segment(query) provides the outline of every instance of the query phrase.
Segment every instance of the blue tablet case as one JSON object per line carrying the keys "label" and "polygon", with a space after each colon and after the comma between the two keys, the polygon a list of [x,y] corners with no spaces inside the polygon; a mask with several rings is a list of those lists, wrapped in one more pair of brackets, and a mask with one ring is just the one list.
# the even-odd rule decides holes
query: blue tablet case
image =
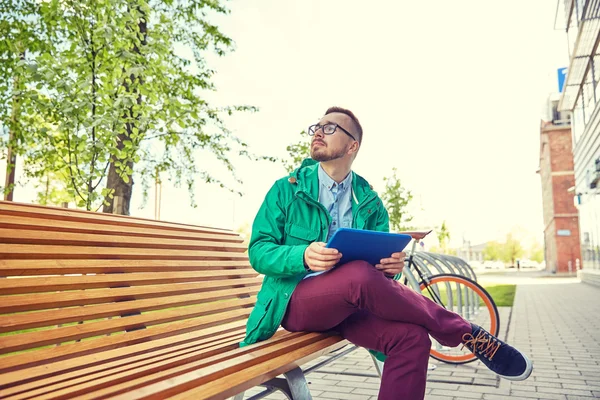
{"label": "blue tablet case", "polygon": [[327,244],[327,248],[335,248],[343,255],[338,264],[339,265],[356,260],[363,260],[368,262],[373,265],[379,264],[381,259],[390,257],[393,253],[402,251],[412,239],[410,235],[345,228],[340,228],[334,234]]}

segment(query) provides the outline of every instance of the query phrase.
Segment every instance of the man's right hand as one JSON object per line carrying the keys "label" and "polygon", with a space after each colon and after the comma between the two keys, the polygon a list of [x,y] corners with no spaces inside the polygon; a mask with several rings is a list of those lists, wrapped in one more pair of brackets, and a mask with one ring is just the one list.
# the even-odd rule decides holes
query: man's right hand
{"label": "man's right hand", "polygon": [[339,250],[330,248],[326,248],[326,243],[322,242],[312,242],[306,249],[304,255],[304,260],[306,264],[311,270],[316,272],[329,270],[336,265],[343,255],[337,251]]}

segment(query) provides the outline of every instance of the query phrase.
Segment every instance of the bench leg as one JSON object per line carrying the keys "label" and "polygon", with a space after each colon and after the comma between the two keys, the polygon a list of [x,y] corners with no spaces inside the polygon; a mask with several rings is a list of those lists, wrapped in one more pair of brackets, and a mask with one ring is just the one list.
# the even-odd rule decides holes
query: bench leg
{"label": "bench leg", "polygon": [[277,378],[272,379],[260,385],[272,390],[279,390],[285,394],[288,399],[293,400],[312,400],[312,398],[304,373],[301,368],[298,367],[284,374],[285,379]]}
{"label": "bench leg", "polygon": [[304,373],[301,368],[298,367],[284,374],[286,378],[292,396],[291,397],[292,400],[312,400],[312,398]]}

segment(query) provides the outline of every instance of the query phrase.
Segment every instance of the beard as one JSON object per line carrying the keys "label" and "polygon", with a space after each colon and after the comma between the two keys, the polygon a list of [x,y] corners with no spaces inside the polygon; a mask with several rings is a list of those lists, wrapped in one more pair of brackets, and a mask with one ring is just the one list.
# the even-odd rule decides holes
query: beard
{"label": "beard", "polygon": [[347,150],[346,148],[341,148],[336,151],[335,150],[328,152],[327,147],[323,146],[315,147],[311,146],[310,154],[312,159],[319,162],[325,162],[335,160],[341,158],[346,154]]}

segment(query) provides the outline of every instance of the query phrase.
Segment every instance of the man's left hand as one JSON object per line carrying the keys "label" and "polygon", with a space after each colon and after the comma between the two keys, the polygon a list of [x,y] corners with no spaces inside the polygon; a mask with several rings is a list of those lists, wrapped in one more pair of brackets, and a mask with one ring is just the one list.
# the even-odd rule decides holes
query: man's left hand
{"label": "man's left hand", "polygon": [[380,264],[377,264],[375,267],[389,276],[393,276],[402,272],[405,263],[406,253],[404,252],[400,252],[394,253],[389,258],[385,258],[380,260]]}

